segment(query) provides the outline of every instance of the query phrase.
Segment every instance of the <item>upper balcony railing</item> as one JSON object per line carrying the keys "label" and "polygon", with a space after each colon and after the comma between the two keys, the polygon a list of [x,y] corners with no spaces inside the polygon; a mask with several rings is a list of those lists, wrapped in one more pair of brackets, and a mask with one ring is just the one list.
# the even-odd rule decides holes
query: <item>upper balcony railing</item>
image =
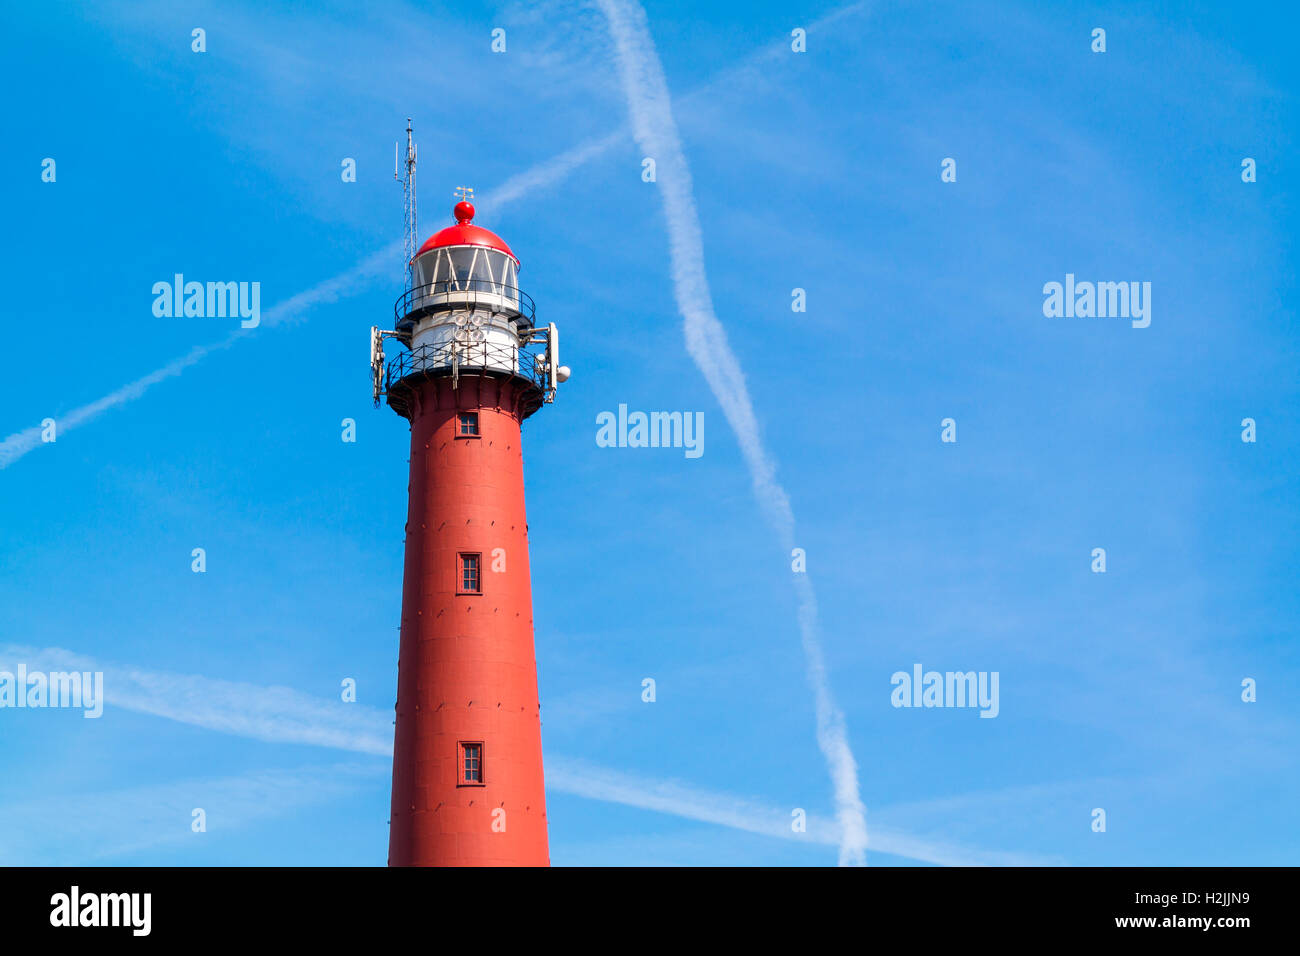
{"label": "upper balcony railing", "polygon": [[486,279],[452,279],[438,281],[417,286],[406,291],[395,303],[395,328],[401,331],[409,331],[421,316],[440,312],[455,311],[476,311],[508,315],[523,327],[532,328],[534,324],[535,307],[532,299],[519,289]]}
{"label": "upper balcony railing", "polygon": [[450,377],[455,388],[462,377],[480,376],[512,379],[523,386],[519,391],[525,418],[545,402],[553,401],[554,392],[550,385],[547,361],[547,344],[544,337],[535,337],[516,347],[486,340],[481,342],[451,342],[418,346],[413,349],[405,349],[383,367],[382,390],[376,389],[376,406],[380,394],[386,395],[390,406],[409,419],[412,399],[421,381],[431,378]]}

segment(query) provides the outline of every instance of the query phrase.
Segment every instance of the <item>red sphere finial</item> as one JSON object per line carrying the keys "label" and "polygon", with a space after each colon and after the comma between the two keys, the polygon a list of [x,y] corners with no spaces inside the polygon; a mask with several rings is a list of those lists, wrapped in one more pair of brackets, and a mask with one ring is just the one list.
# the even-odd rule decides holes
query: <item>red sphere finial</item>
{"label": "red sphere finial", "polygon": [[470,202],[463,200],[455,205],[453,212],[458,224],[462,225],[471,222],[475,213],[475,208]]}

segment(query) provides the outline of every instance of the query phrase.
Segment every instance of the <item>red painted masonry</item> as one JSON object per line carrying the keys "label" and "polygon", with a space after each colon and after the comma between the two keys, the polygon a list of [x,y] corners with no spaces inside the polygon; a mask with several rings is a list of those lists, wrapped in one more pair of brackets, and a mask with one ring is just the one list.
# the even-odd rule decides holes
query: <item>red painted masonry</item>
{"label": "red painted masonry", "polygon": [[[391,866],[549,865],[549,861],[521,445],[521,422],[537,406],[517,379],[462,374],[456,388],[449,377],[428,378],[413,387],[409,492],[394,755],[389,860]],[[459,555],[480,554],[480,595],[458,593],[461,580]],[[463,780],[461,745],[480,743],[483,783],[469,786]],[[478,412],[480,438],[459,437],[457,412]]]}

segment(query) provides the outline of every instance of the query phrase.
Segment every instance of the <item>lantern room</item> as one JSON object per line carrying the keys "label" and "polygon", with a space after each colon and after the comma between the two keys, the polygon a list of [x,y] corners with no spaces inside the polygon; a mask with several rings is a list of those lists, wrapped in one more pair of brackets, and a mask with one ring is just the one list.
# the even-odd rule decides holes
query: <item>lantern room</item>
{"label": "lantern room", "polygon": [[396,333],[410,349],[409,371],[437,374],[444,371],[456,376],[478,370],[500,374],[521,375],[531,381],[543,373],[531,367],[534,355],[521,359],[521,351],[539,335],[534,328],[534,308],[531,299],[517,288],[519,262],[507,244],[493,232],[473,224],[474,206],[464,199],[453,208],[456,224],[442,229],[425,241],[410,261],[411,285],[395,306]]}
{"label": "lantern room", "polygon": [[518,333],[523,334],[532,328],[533,314],[532,302],[518,288],[519,262],[504,240],[489,230],[473,224],[474,207],[469,201],[461,201],[454,208],[456,224],[440,230],[422,245],[412,261],[412,287],[399,305],[398,329],[415,338],[432,314],[459,311],[483,313],[513,325]]}
{"label": "lantern room", "polygon": [[[408,122],[407,162],[404,183],[406,218],[407,287],[394,305],[393,331],[371,327],[370,365],[375,406],[386,394],[391,408],[410,419],[418,408],[420,395],[432,379],[449,378],[453,392],[466,377],[482,386],[485,380],[510,381],[522,419],[554,399],[558,385],[568,379],[571,370],[558,363],[559,335],[555,322],[537,327],[533,300],[518,288],[519,260],[501,237],[473,222],[472,189],[458,186],[453,225],[441,229],[417,247],[414,190],[415,158]],[[406,347],[391,361],[385,354],[384,344],[390,337]]]}

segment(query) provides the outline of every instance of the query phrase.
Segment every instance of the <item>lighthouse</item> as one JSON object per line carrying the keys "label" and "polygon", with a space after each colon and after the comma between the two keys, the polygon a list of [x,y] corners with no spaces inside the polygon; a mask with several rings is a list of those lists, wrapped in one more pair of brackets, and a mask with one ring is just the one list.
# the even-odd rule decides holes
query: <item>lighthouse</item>
{"label": "lighthouse", "polygon": [[[461,188],[453,223],[430,236],[407,261],[408,287],[396,303],[393,330],[370,330],[374,395],[410,422],[409,489],[397,687],[389,848],[389,866],[546,866],[549,860],[521,439],[521,423],[550,402],[570,372],[558,364],[558,333],[554,324],[538,326],[533,301],[518,286],[520,262],[503,238],[475,223],[471,190]],[[413,232],[413,151],[408,137],[408,232]],[[390,360],[383,349],[390,340],[401,348]]]}

